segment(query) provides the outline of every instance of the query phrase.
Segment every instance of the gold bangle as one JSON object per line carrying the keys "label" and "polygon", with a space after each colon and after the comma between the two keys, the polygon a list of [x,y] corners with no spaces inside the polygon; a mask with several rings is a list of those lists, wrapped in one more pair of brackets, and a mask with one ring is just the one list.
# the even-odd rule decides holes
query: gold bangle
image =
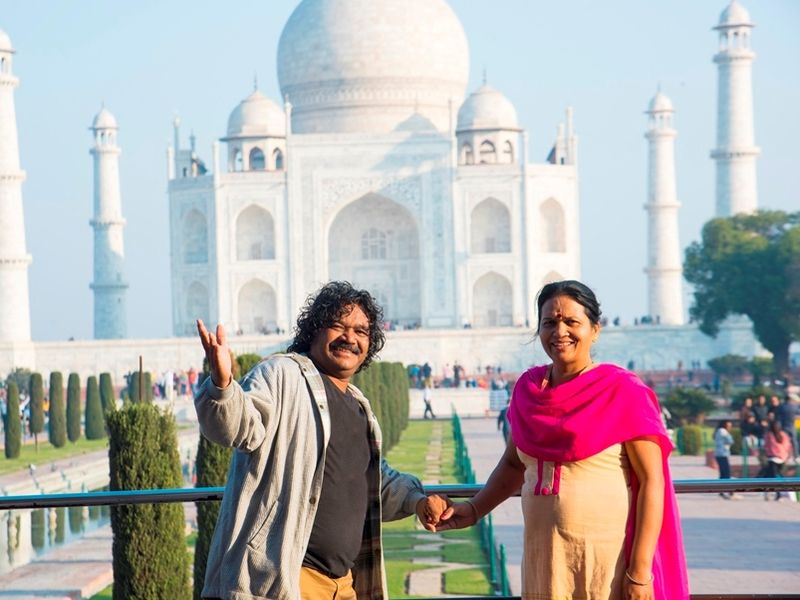
{"label": "gold bangle", "polygon": [[651,573],[649,578],[646,582],[642,582],[635,579],[631,576],[626,569],[625,575],[628,581],[635,585],[642,586],[646,586],[652,583],[654,579],[654,575]]}
{"label": "gold bangle", "polygon": [[472,510],[476,524],[479,520],[479,516],[477,508],[474,504],[471,499],[467,499],[466,498],[465,503],[469,504],[472,509]]}

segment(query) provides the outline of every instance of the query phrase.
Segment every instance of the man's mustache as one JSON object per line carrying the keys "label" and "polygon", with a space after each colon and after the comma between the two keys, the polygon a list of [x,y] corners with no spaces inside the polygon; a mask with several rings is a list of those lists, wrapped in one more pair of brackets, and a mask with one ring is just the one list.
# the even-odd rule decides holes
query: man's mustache
{"label": "man's mustache", "polygon": [[356,355],[360,355],[361,351],[357,344],[350,344],[344,341],[334,341],[329,346],[332,352],[341,348],[349,351]]}

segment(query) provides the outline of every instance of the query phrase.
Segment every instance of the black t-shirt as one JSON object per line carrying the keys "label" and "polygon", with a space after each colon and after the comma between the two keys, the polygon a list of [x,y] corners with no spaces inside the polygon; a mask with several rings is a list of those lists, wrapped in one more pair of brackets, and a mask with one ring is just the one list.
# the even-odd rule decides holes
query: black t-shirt
{"label": "black t-shirt", "polygon": [[303,565],[333,577],[342,577],[351,569],[360,551],[368,502],[367,472],[370,460],[367,417],[359,403],[351,394],[342,392],[327,376],[322,374],[331,421],[331,432],[326,454],[322,487],[316,516]]}

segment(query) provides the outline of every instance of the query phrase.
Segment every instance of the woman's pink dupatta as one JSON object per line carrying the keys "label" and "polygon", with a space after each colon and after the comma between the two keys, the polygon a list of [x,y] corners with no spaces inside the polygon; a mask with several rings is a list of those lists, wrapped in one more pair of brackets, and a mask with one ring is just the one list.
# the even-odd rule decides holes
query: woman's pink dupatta
{"label": "woman's pink dupatta", "polygon": [[[689,598],[688,579],[677,504],[668,465],[668,458],[673,446],[664,428],[656,395],[636,375],[615,365],[601,364],[571,380],[552,388],[541,389],[548,366],[534,367],[523,374],[515,385],[509,410],[512,438],[516,446],[526,454],[545,461],[572,462],[588,458],[615,444],[646,436],[655,436],[662,450],[665,490],[663,522],[653,562],[654,589],[657,600],[683,600]],[[629,565],[636,516],[639,482],[631,469],[632,500],[626,528],[625,557]]]}

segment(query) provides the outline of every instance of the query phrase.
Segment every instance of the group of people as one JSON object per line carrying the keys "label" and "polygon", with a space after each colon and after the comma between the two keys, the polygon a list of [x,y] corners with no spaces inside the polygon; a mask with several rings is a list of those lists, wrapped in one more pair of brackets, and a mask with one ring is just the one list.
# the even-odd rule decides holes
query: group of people
{"label": "group of people", "polygon": [[551,362],[524,372],[514,389],[508,412],[511,431],[507,447],[483,489],[471,500],[455,503],[444,495],[426,495],[417,477],[393,470],[381,455],[381,432],[367,398],[349,382],[354,374],[369,365],[384,345],[382,310],[369,293],[344,282],[330,282],[308,299],[297,320],[296,334],[286,353],[264,359],[247,374],[240,385],[234,380],[225,330],[220,324],[211,332],[200,320],[197,327],[211,373],[199,388],[195,401],[201,432],[215,442],[235,448],[222,504],[208,559],[203,598],[258,598],[276,600],[381,600],[387,598],[380,523],[414,514],[432,532],[471,526],[509,496],[521,492],[524,518],[523,598],[606,598],[683,600],[689,597],[685,560],[674,493],[667,462],[672,446],[662,423],[656,395],[633,374],[615,365],[594,363],[590,352],[600,333],[600,307],[592,291],[578,281],[562,281],[546,285],[538,294],[538,337]]}
{"label": "group of people", "polygon": [[746,449],[756,452],[764,449],[767,434],[773,428],[772,423],[777,424],[782,431],[786,433],[790,441],[792,449],[792,458],[796,458],[798,454],[798,446],[796,422],[800,412],[800,408],[791,395],[787,394],[782,403],[778,396],[772,395],[768,402],[765,395],[759,395],[755,403],[751,397],[745,398],[740,411],[740,428]]}

